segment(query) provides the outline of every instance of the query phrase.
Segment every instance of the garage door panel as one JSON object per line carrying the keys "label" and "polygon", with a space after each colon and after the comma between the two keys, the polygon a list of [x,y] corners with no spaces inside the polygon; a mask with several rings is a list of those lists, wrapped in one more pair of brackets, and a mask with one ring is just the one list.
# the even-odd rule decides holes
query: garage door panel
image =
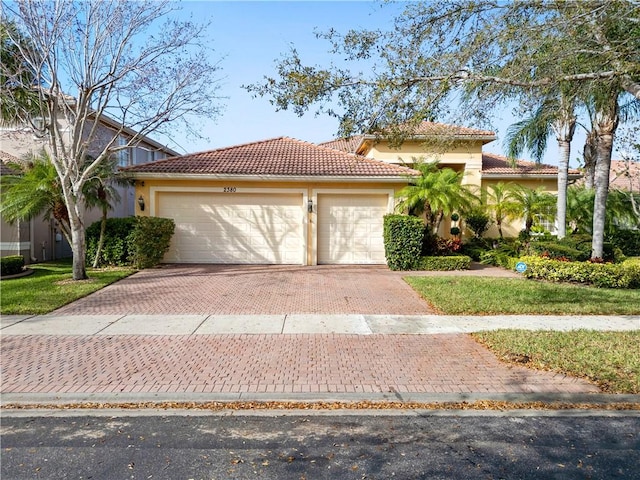
{"label": "garage door panel", "polygon": [[169,250],[165,256],[165,261],[189,263],[253,263],[268,264],[289,263],[302,264],[304,246],[302,196],[298,194],[285,195],[261,194],[232,194],[173,192],[158,192],[158,216],[172,218],[176,223],[176,230]]}
{"label": "garage door panel", "polygon": [[318,263],[329,264],[385,264],[383,236],[383,217],[387,212],[388,194],[343,195],[339,194],[318,194],[318,225],[317,229]]}

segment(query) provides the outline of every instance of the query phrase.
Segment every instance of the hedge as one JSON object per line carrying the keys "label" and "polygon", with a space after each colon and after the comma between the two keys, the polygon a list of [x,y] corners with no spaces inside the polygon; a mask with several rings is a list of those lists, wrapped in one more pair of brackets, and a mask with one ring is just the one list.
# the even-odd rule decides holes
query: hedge
{"label": "hedge", "polygon": [[[106,227],[103,248],[102,246],[99,265],[115,265],[117,266],[130,265],[130,259],[132,250],[130,242],[129,236],[134,229],[136,224],[136,217],[126,217],[124,218],[108,218],[106,222]],[[97,221],[90,225],[86,231],[86,257],[89,264],[93,263],[97,249],[100,234],[101,222]]]}
{"label": "hedge", "polygon": [[603,288],[640,288],[640,262],[634,259],[618,264],[608,264],[584,262],[568,262],[541,258],[534,256],[526,256],[518,259],[527,265],[527,270],[523,273],[526,278],[539,279],[558,282],[576,282]]}
{"label": "hedge", "polygon": [[529,245],[530,254],[547,255],[553,259],[562,258],[571,261],[585,261],[590,258],[591,244],[589,244],[589,251],[585,251],[584,249],[578,249],[568,245],[559,242],[545,241],[540,241],[536,242],[531,242]]}
{"label": "hedge", "polygon": [[153,217],[142,217],[136,217],[136,225],[130,237],[133,246],[133,250],[131,254],[131,259],[134,265],[139,269],[152,267],[159,263],[170,246],[170,242],[175,230],[175,224],[173,219]]}
{"label": "hedge", "polygon": [[[107,220],[104,243],[101,253],[99,265],[132,265],[138,268],[149,268],[159,263],[168,249],[175,229],[175,223],[170,219],[154,217],[145,217],[111,218]],[[100,221],[92,224],[87,230],[87,262],[93,262],[99,239],[100,229]]]}
{"label": "hedge", "polygon": [[420,258],[423,242],[425,226],[423,221],[420,218],[406,215],[390,214],[384,215],[383,226],[383,233],[385,249],[385,254],[388,266],[392,270],[414,270],[419,268]]}
{"label": "hedge", "polygon": [[2,276],[6,276],[18,274],[22,272],[25,264],[23,256],[19,255],[0,257],[0,273]]}
{"label": "hedge", "polygon": [[438,271],[465,270],[470,268],[471,257],[463,255],[458,255],[456,256],[424,256],[420,258],[419,266],[419,270]]}

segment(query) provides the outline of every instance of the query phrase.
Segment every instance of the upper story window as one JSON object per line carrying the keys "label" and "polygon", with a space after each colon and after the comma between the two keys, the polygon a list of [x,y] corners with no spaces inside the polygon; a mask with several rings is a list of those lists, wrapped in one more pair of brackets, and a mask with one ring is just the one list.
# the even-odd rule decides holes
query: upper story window
{"label": "upper story window", "polygon": [[[131,165],[131,148],[124,148],[117,151],[118,163],[119,166],[124,167]],[[118,146],[121,147],[127,145],[128,141],[125,137],[121,136],[118,139]]]}

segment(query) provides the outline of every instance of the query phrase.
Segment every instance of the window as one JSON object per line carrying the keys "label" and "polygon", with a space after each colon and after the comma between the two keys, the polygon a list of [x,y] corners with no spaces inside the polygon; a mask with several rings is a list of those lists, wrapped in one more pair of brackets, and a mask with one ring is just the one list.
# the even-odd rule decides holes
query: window
{"label": "window", "polygon": [[[124,167],[129,166],[131,158],[131,148],[126,148],[118,150],[117,154],[118,160],[118,165]],[[127,145],[128,141],[125,137],[121,136],[118,139],[118,146],[121,147]]]}

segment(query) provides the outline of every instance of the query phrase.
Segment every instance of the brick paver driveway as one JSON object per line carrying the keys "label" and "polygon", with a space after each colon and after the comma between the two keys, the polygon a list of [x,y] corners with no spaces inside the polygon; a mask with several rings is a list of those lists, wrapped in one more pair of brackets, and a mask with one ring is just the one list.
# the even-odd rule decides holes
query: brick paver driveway
{"label": "brick paver driveway", "polygon": [[87,315],[106,314],[209,314],[213,315],[318,313],[323,314],[392,314],[405,315],[434,313],[433,309],[402,280],[403,273],[392,272],[385,266],[240,266],[218,265],[165,265],[160,268],[145,270],[57,310],[55,314]]}

